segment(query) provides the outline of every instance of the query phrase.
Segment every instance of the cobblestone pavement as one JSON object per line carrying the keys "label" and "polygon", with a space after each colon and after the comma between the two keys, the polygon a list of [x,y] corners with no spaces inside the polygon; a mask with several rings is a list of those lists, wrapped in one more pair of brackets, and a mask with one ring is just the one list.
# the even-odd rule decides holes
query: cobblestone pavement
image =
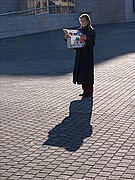
{"label": "cobblestone pavement", "polygon": [[74,52],[66,48],[65,43],[61,37],[63,35],[61,30],[0,40],[0,117],[0,180],[8,179],[13,180],[19,179],[22,180],[30,179],[35,180],[116,180],[135,180],[135,40],[135,23],[128,23],[125,24],[96,25],[97,37],[97,41],[95,49],[95,89],[93,98],[81,99],[78,95],[81,91],[81,87],[72,83],[72,73],[74,58]]}

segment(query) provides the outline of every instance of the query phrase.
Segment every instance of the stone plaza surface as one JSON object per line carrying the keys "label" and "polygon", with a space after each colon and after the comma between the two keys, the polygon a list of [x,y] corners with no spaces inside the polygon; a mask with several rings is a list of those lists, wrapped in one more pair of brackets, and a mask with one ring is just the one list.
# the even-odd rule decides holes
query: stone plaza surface
{"label": "stone plaza surface", "polygon": [[36,180],[116,180],[135,180],[135,23],[99,25],[95,26],[97,36],[95,50],[95,81],[93,102],[91,97],[82,99],[77,95],[81,92],[81,86],[72,84],[72,73],[74,61],[74,51],[66,48],[66,45],[63,39],[63,32],[60,30],[5,39],[0,40],[0,179],[3,180],[7,179],[14,180],[18,179],[23,180],[29,179]]}

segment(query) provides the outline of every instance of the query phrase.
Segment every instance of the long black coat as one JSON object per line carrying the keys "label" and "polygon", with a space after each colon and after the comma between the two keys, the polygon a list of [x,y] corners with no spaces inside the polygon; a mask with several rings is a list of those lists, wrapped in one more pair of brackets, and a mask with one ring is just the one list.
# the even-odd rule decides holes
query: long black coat
{"label": "long black coat", "polygon": [[95,30],[93,28],[85,27],[84,28],[80,28],[79,31],[81,31],[85,36],[86,34],[87,40],[84,42],[86,42],[86,46],[82,48],[77,48],[75,49],[76,51],[75,61],[73,73],[73,83],[76,84],[82,84],[87,85],[94,84],[94,59],[93,48],[95,44]]}

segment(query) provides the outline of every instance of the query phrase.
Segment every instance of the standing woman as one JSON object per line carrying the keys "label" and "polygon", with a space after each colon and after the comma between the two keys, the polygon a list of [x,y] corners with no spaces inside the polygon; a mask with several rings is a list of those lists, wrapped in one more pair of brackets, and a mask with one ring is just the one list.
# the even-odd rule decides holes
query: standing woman
{"label": "standing woman", "polygon": [[[81,26],[78,30],[83,34],[81,37],[81,42],[82,40],[85,42],[86,46],[81,48],[77,48],[75,49],[76,51],[75,61],[73,73],[73,83],[76,84],[81,84],[82,86],[83,93],[78,95],[84,97],[89,97],[93,96],[93,92],[94,76],[94,55],[93,48],[95,45],[95,31],[92,26],[90,16],[87,14],[83,14],[79,17],[79,21]],[[66,40],[66,37],[65,38]]]}
{"label": "standing woman", "polygon": [[76,53],[74,69],[73,74],[73,83],[81,84],[82,86],[83,93],[78,95],[85,97],[88,97],[93,96],[93,92],[94,76],[94,55],[93,48],[95,44],[95,31],[91,25],[91,21],[90,16],[86,14],[82,14],[79,18],[79,21],[81,26],[79,30],[82,34],[83,34],[81,38],[85,41],[86,45],[85,47],[76,49]]}

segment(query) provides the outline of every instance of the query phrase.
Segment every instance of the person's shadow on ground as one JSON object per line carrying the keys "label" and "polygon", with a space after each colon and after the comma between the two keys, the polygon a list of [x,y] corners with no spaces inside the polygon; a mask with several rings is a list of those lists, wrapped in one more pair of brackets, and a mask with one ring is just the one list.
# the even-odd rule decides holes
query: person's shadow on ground
{"label": "person's shadow on ground", "polygon": [[55,146],[59,147],[63,147],[67,150],[73,152],[79,149],[82,144],[84,139],[91,136],[92,132],[92,127],[90,123],[91,119],[92,111],[93,101],[92,97],[88,98],[83,98],[80,100],[76,100],[71,102],[70,105],[70,112],[68,117],[64,118],[64,119],[60,124],[56,125],[53,129],[49,131],[48,136],[48,140],[47,140],[42,144],[44,145]]}

